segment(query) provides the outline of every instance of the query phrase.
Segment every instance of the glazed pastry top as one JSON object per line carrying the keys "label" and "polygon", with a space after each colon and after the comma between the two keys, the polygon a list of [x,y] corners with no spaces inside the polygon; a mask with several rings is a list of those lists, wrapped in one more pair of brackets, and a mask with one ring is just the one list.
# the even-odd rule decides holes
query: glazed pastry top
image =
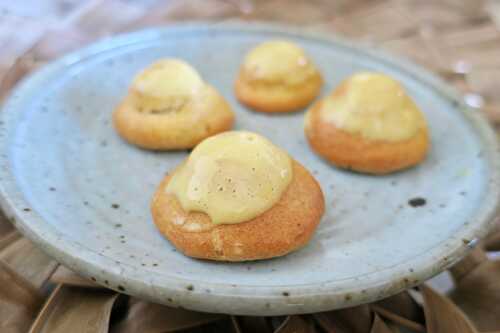
{"label": "glazed pastry top", "polygon": [[255,133],[243,131],[232,131],[223,133],[209,138],[200,143],[193,151],[185,163],[173,174],[166,191],[176,196],[185,211],[206,213],[215,224],[232,224],[248,221],[265,212],[278,202],[293,177],[292,170],[292,162],[288,154],[263,137]]}
{"label": "glazed pastry top", "polygon": [[152,64],[137,75],[133,81],[130,90],[130,94],[137,108],[141,111],[157,113],[168,111],[176,111],[181,108],[190,101],[202,93],[205,84],[195,69],[185,62],[181,60],[173,59],[162,59]]}
{"label": "glazed pastry top", "polygon": [[264,82],[274,84],[296,85],[301,83],[316,73],[316,69],[314,65],[306,55],[303,49],[292,43],[285,41],[269,41],[259,45],[249,52],[245,58],[242,69],[245,77],[250,81]]}
{"label": "glazed pastry top", "polygon": [[320,110],[320,116],[323,120],[333,123],[337,128],[351,133],[360,135],[366,139],[388,141],[401,141],[411,139],[420,130],[426,128],[425,119],[415,103],[407,94],[401,84],[388,76],[382,74],[369,72],[360,72],[347,79],[329,96],[323,100]]}

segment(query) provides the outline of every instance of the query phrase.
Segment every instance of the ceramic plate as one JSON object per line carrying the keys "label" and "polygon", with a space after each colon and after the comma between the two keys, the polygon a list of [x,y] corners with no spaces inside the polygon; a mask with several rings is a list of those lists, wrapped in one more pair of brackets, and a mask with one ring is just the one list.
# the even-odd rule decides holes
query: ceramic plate
{"label": "ceramic plate", "polygon": [[[467,108],[447,86],[423,69],[373,50],[357,46],[342,40],[297,32],[290,29],[265,26],[197,24],[142,31],[102,41],[50,64],[22,82],[4,105],[0,127],[0,170],[2,206],[8,216],[23,233],[63,264],[107,287],[169,305],[205,311],[252,315],[272,315],[313,312],[349,306],[385,297],[417,284],[442,271],[464,255],[488,229],[496,211],[499,194],[497,147],[495,136],[478,112]],[[218,263],[191,259],[180,254],[154,228],[149,210],[150,199],[161,178],[186,157],[188,152],[156,153],[129,146],[116,135],[111,122],[112,110],[124,95],[131,78],[142,68],[161,57],[180,57],[194,65],[206,80],[217,88],[233,106],[236,113],[236,127],[261,133],[286,150],[312,172],[321,185],[326,199],[326,212],[314,237],[306,248],[281,258],[249,263]],[[370,176],[339,170],[320,159],[309,149],[303,134],[303,112],[271,116],[252,112],[238,104],[231,90],[243,55],[256,44],[269,39],[288,39],[302,46],[319,67],[326,81],[323,94],[328,92],[347,76],[356,71],[369,70],[384,72],[400,80],[423,111],[429,123],[432,146],[428,159],[417,167],[388,176]],[[408,202],[416,198],[425,205],[414,207]]]}

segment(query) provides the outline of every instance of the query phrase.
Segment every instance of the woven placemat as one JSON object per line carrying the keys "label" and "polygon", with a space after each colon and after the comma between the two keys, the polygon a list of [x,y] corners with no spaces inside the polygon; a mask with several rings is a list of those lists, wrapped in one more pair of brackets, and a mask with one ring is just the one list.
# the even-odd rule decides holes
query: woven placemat
{"label": "woven placemat", "polygon": [[[165,1],[155,0],[138,1],[125,0],[43,0],[0,2],[0,101],[23,76],[47,62],[97,39],[121,32],[182,21],[200,19],[216,22],[231,20],[286,22],[299,25],[305,29],[321,29],[384,48],[407,57],[435,72],[461,91],[467,104],[486,114],[495,126],[500,124],[500,2],[473,0],[444,0],[434,1],[412,0],[316,0],[310,1],[288,0],[192,0]],[[282,317],[251,317],[201,313],[159,305],[117,293],[82,278],[49,258],[16,231],[5,217],[0,217],[0,332],[102,333],[218,332],[333,332],[337,333],[426,332],[433,333],[500,332],[500,227],[459,263],[447,272],[425,284],[379,302],[337,311]]]}

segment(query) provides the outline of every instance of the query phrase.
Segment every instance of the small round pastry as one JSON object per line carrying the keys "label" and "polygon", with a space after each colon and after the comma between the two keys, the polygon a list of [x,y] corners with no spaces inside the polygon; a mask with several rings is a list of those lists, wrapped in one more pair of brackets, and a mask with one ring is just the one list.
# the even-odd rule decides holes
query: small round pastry
{"label": "small round pastry", "polygon": [[243,261],[265,259],[284,255],[305,245],[310,239],[324,212],[324,199],[320,186],[309,172],[285,152],[260,135],[243,131],[234,131],[220,134],[207,139],[195,147],[188,159],[162,181],[152,200],[151,209],[154,222],[161,233],[178,249],[186,255],[197,258],[225,261]]}
{"label": "small round pastry", "polygon": [[414,102],[407,94],[401,84],[395,80],[383,74],[368,72],[362,72],[352,76],[344,81],[328,96],[313,105],[307,113],[305,120],[305,134],[313,150],[336,166],[362,172],[376,174],[385,174],[413,166],[417,164],[425,158],[430,145],[427,125],[423,115]]}
{"label": "small round pastry", "polygon": [[172,59],[163,59],[152,64],[137,75],[132,81],[128,94],[114,112],[113,117],[114,125],[120,136],[130,143],[146,149],[159,150],[170,150],[191,148],[207,137],[230,129],[234,121],[234,115],[229,105],[219,93],[211,86],[204,82],[197,72],[188,64],[182,60]]}
{"label": "small round pastry", "polygon": [[240,69],[239,75],[235,83],[235,92],[238,100],[256,111],[267,112],[284,112],[295,111],[308,105],[319,95],[323,82],[322,77],[316,67],[301,48],[294,44],[286,41],[269,41],[259,45],[248,53]]}

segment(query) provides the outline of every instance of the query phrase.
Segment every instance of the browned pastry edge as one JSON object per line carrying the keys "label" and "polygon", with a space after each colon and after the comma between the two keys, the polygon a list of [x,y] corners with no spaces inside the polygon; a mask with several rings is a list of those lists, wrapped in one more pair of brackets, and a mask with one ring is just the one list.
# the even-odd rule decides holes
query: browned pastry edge
{"label": "browned pastry edge", "polygon": [[290,112],[299,110],[310,104],[320,93],[323,82],[321,75],[317,72],[302,84],[296,87],[289,87],[285,86],[275,87],[271,84],[267,85],[257,83],[251,84],[245,79],[244,75],[241,71],[235,83],[234,90],[239,101],[256,111],[271,113]]}
{"label": "browned pastry edge", "polygon": [[127,98],[117,107],[113,114],[113,120],[114,126],[119,135],[128,142],[143,148],[155,150],[170,150],[187,149],[193,147],[206,138],[232,128],[234,121],[234,115],[229,105],[219,93],[212,87],[208,86],[211,99],[210,112],[205,116],[192,122],[181,122],[177,121],[170,115],[141,112],[137,111]]}
{"label": "browned pastry edge", "polygon": [[352,134],[338,128],[332,123],[321,120],[319,112],[322,102],[320,101],[312,106],[306,115],[305,134],[312,149],[324,158],[337,166],[361,172],[376,174],[384,174],[407,168],[415,165],[425,159],[430,144],[427,129],[426,127],[420,130],[415,136],[408,140],[396,142],[363,139],[362,135]]}
{"label": "browned pastry edge", "polygon": [[[208,215],[200,212],[185,212],[174,195],[166,193],[166,188],[171,176],[165,177],[155,193],[151,205],[151,210],[154,222],[161,233],[179,250],[186,255],[197,258],[225,261],[243,261],[263,259],[281,256],[302,247],[310,240],[324,212],[324,199],[320,186],[309,172],[297,162],[293,160],[293,178],[280,199],[273,207],[257,217],[249,221],[235,224],[225,224],[217,225],[212,223]],[[192,232],[193,226],[201,230]]]}

